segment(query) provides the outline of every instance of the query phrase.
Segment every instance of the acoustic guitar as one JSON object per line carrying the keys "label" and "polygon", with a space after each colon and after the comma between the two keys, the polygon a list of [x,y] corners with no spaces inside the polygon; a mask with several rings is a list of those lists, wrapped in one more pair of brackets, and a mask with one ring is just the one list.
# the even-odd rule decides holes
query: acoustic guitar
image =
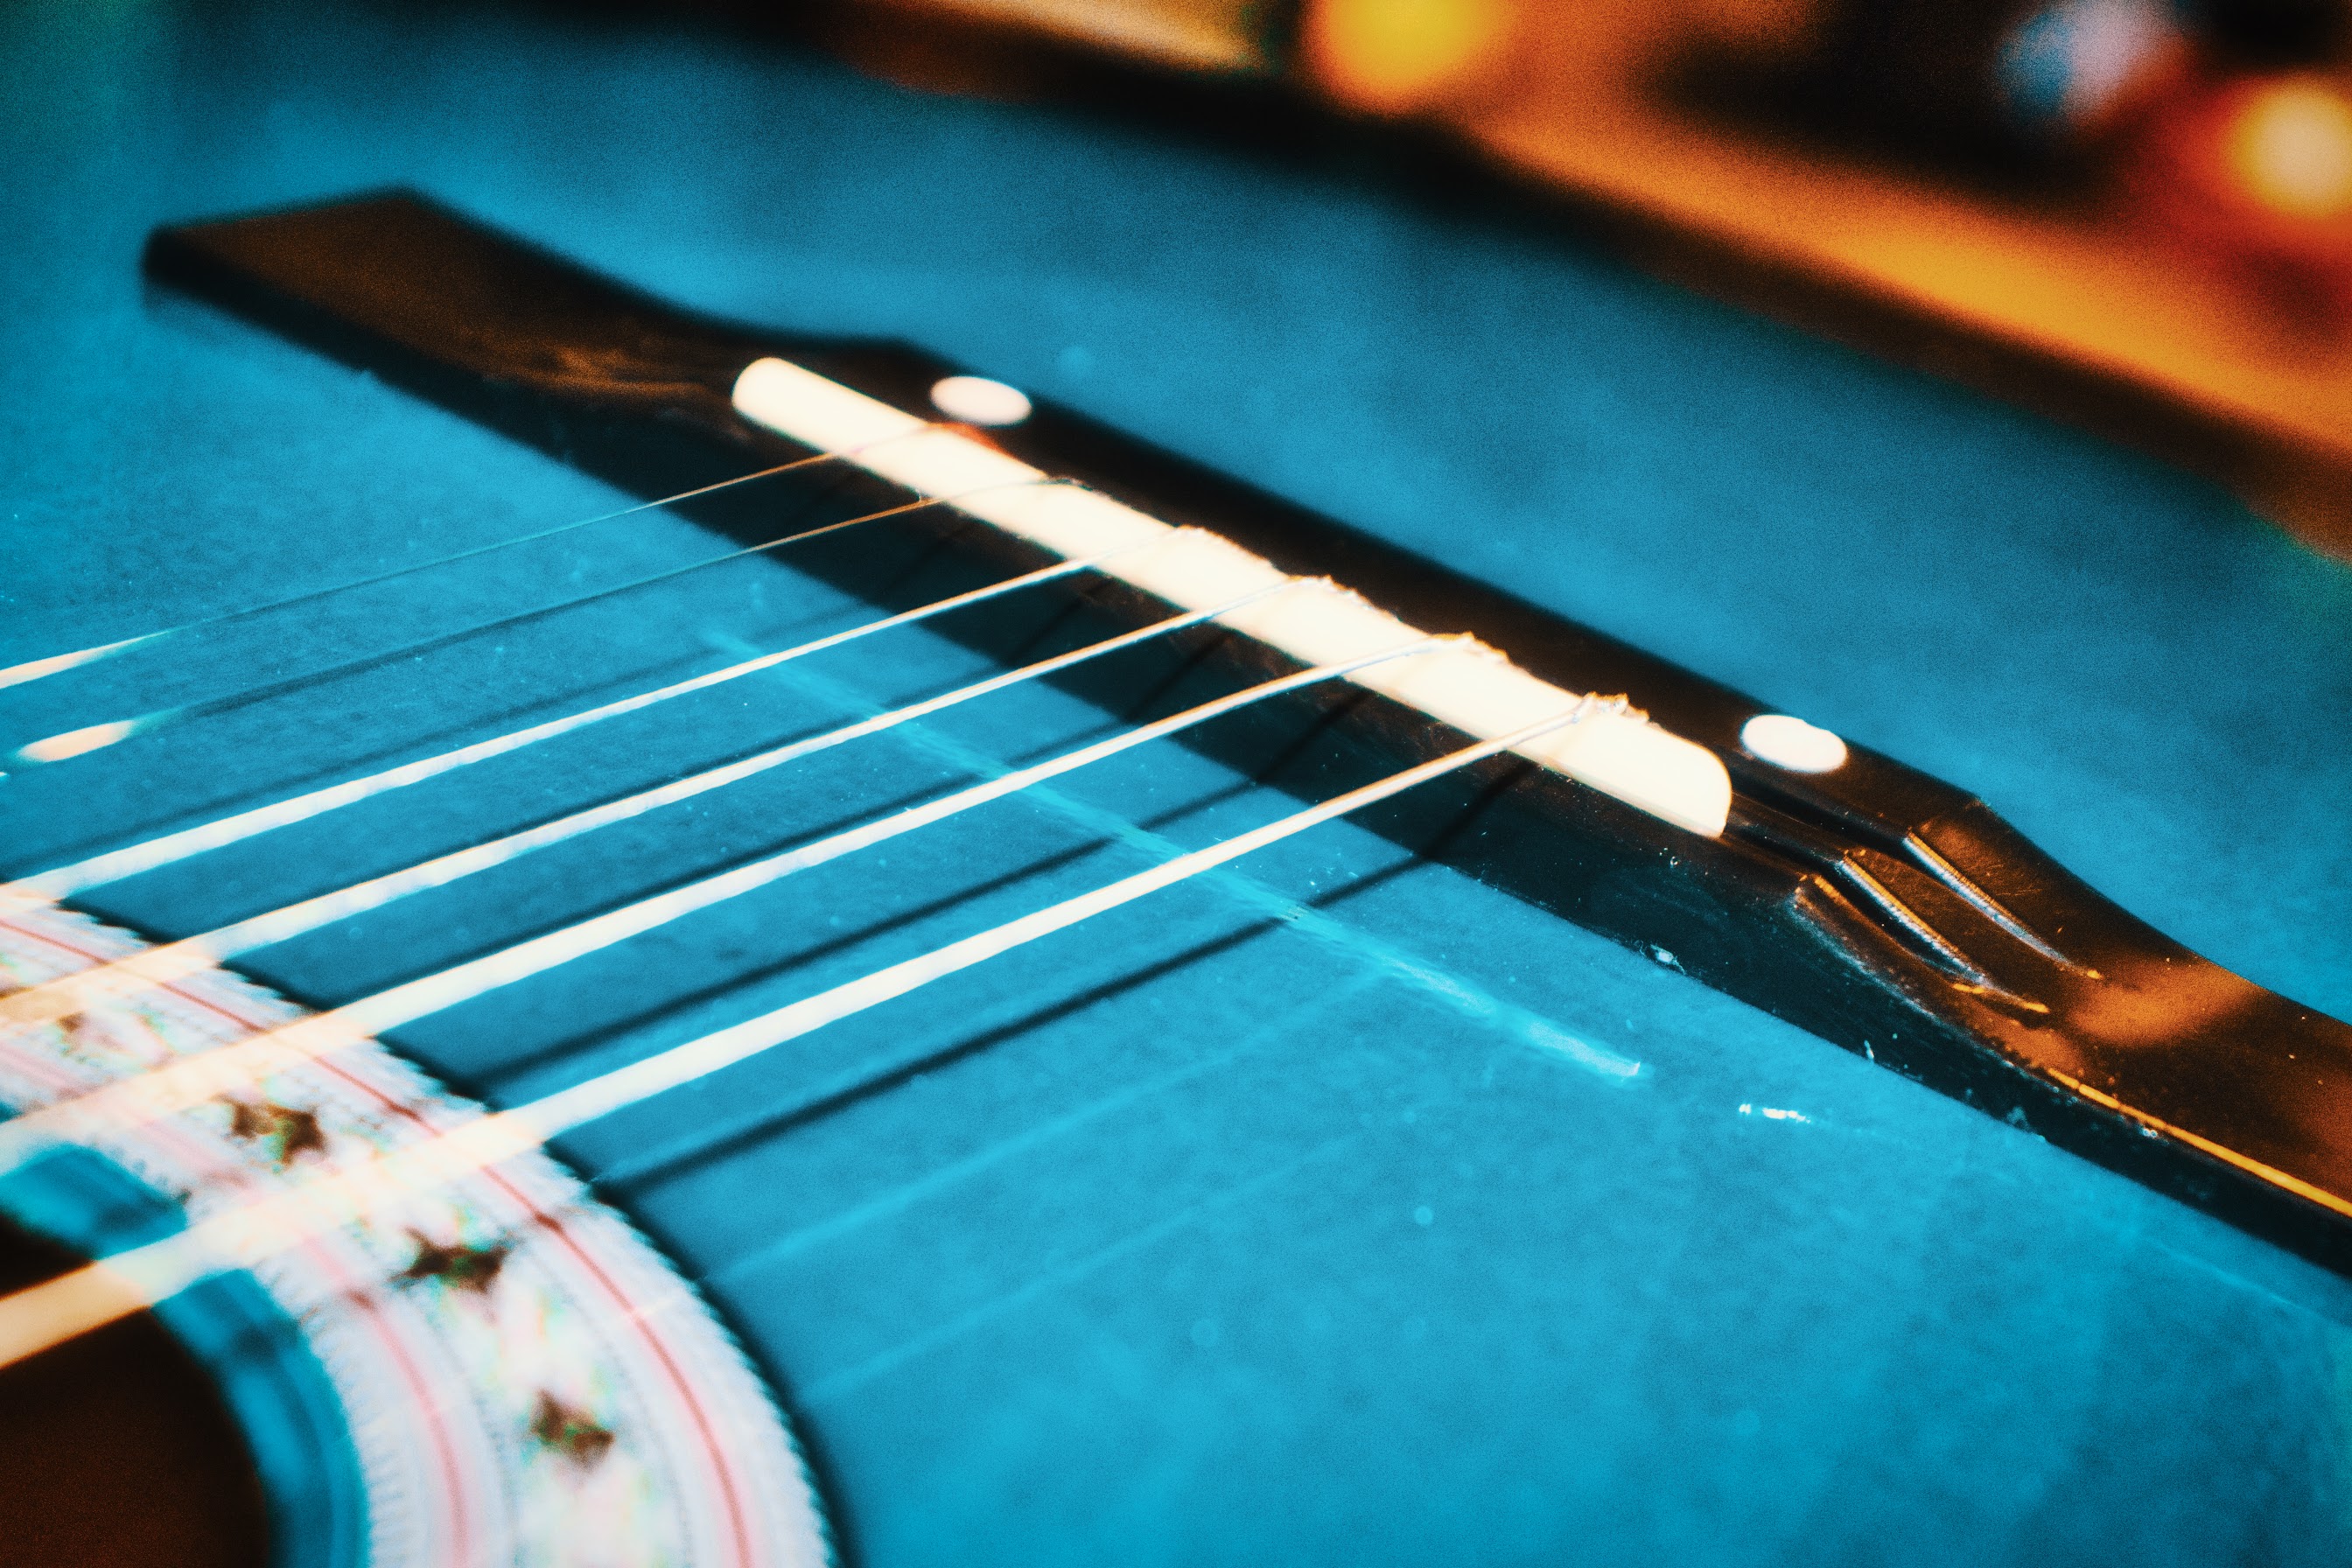
{"label": "acoustic guitar", "polygon": [[[21,1235],[0,1317],[16,1540],[27,1559],[754,1563],[964,1559],[2330,1558],[2341,1545],[2352,1030],[2306,1005],[2342,989],[2346,577],[2180,481],[1388,191],[1040,113],[916,99],[719,35],[350,11],[283,31],[267,11],[21,24],[59,100],[17,111],[26,257],[21,453],[6,644],[0,1195]],[[1227,301],[1252,332],[987,353],[988,323],[1050,273],[973,262],[1108,247],[1103,277],[1273,253],[1296,295]],[[2183,879],[2277,941],[2222,942],[2242,977],[2113,902],[2210,818]],[[303,159],[191,160],[134,199],[88,205],[121,158],[205,125],[278,125]],[[1983,524],[1958,474],[2000,495],[2131,509],[2136,556]],[[1480,306],[1338,260],[1400,224]],[[793,157],[700,122],[687,159],[644,94],[821,138]],[[2130,842],[2074,872],[1995,812],[2006,780],[2067,848]],[[882,215],[958,283],[854,258]],[[532,177],[442,177],[506,126]],[[1394,432],[1416,422],[1474,478],[1433,489]],[[467,132],[384,132],[389,105],[470,105]],[[1304,309],[1354,321],[1353,347],[1264,336]],[[149,83],[115,131],[74,84]],[[742,174],[806,163],[786,222]],[[1810,533],[1754,493],[1776,485],[1846,522]],[[1966,787],[1892,760],[1909,726]],[[666,205],[599,244],[624,187]],[[940,143],[888,191],[891,139]],[[2031,636],[2046,692],[2000,651]],[[549,167],[618,170],[566,194]]]}

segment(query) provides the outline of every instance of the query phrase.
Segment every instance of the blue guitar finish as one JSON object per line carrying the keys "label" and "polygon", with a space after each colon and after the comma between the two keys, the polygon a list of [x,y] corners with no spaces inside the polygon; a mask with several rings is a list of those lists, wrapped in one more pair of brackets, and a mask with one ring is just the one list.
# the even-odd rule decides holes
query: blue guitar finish
{"label": "blue guitar finish", "polygon": [[[887,1013],[567,1142],[563,1152],[705,1283],[793,1405],[855,1561],[2340,1561],[2352,1508],[2352,1287],[1367,834],[1339,828],[1177,899],[966,978],[941,1006]],[[578,473],[136,281],[139,244],[158,222],[412,183],[667,297],[743,320],[918,339],[1675,658],[1978,792],[2102,890],[2242,974],[2338,1016],[2352,1012],[2352,579],[2168,470],[1644,282],[1566,242],[1297,163],[1258,161],[1041,110],[921,99],[734,37],[505,14],[128,9],[0,18],[16,80],[5,109],[6,569],[0,660],[24,658],[419,559],[615,504]],[[924,941],[982,849],[961,840],[891,858],[892,889],[797,888],[694,933],[736,968],[637,951],[394,1037],[444,1075],[497,1102],[536,1093],[623,1049],[549,1053],[625,991],[635,1047],[750,1007],[702,994],[723,979],[778,997]],[[1249,795],[1205,760],[1179,756],[1024,816],[993,852],[1034,859],[1109,837],[1103,860],[986,898],[1008,910],[1248,814]],[[230,735],[77,784],[11,780],[5,869],[307,766],[301,749],[258,758]],[[279,849],[122,889],[106,912],[162,933],[273,901],[308,869]],[[426,669],[361,707],[306,709],[326,739],[424,733],[466,711],[456,679]],[[389,979],[338,930],[253,965],[306,1000],[340,1000]],[[820,788],[931,782],[1002,733],[941,725]],[[883,945],[779,975],[760,967],[846,909]],[[459,810],[540,809],[579,777],[554,773],[383,833],[446,836]],[[614,660],[656,658],[656,632],[750,636],[746,610],[688,603]],[[513,889],[509,921],[595,894],[562,865]],[[836,669],[776,689],[807,708],[852,712],[873,696]],[[1090,717],[1045,694],[992,721],[1075,733]],[[655,564],[695,545],[684,524],[651,523],[625,548]],[[954,658],[927,644],[870,678],[922,680]],[[722,858],[759,825],[721,818],[708,852]],[[840,1087],[898,1069],[895,1088],[835,1105]],[[360,931],[416,941],[424,914]]]}

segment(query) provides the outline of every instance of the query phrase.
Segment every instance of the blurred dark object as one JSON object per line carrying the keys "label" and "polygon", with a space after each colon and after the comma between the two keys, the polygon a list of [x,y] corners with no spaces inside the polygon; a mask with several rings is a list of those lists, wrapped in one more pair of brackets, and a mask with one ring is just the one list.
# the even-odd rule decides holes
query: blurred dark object
{"label": "blurred dark object", "polygon": [[2338,58],[2352,38],[2352,16],[2339,0],[2190,0],[2182,13],[2196,31],[2232,62],[2254,68],[2276,68],[2326,62]]}
{"label": "blurred dark object", "polygon": [[2352,104],[2341,66],[2350,0],[1601,0],[1573,5],[1525,0],[813,0],[793,14],[816,39],[874,71],[937,89],[1064,98],[1230,137],[1244,125],[1297,147],[1347,141],[1452,199],[1480,190],[1521,213],[1549,213],[1660,274],[2104,433],[2224,480],[2258,509],[2333,552],[2352,554]]}
{"label": "blurred dark object", "polygon": [[[142,1568],[164,1563],[189,1568],[259,1568],[270,1561],[267,1512],[261,1485],[237,1422],[194,1357],[152,1314],[142,1313],[0,1373],[0,1568]],[[0,1291],[19,1289],[68,1270],[83,1259],[14,1225],[0,1221]]]}
{"label": "blurred dark object", "polygon": [[1841,0],[1823,22],[1816,69],[1818,96],[1829,113],[1861,132],[1976,155],[2029,163],[2080,151],[2129,119],[2185,68],[2191,46],[2179,19],[2167,0]]}

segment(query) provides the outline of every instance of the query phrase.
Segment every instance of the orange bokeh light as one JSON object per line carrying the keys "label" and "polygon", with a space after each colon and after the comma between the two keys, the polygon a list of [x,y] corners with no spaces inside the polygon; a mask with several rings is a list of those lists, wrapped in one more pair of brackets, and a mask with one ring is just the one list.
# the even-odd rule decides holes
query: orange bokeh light
{"label": "orange bokeh light", "polygon": [[1519,19],[1517,0],[1313,0],[1303,17],[1302,47],[1309,72],[1320,87],[1350,107],[1379,114],[1405,114],[1437,105],[1478,84],[1507,60],[1508,45]]}
{"label": "orange bokeh light", "polygon": [[2352,107],[2339,92],[2315,79],[2294,79],[2269,85],[2244,102],[2228,132],[2226,158],[2242,188],[2263,205],[2285,214],[2314,218],[2333,216],[2352,207]]}

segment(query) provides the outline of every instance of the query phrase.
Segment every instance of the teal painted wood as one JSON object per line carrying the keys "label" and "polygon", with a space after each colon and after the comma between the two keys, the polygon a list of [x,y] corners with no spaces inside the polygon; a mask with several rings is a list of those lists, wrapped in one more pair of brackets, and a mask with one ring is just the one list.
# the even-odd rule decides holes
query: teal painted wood
{"label": "teal painted wood", "polygon": [[[2352,1287],[1472,883],[1340,828],[1199,888],[570,1142],[565,1152],[707,1285],[794,1405],[857,1561],[1544,1560],[2334,1562],[2352,1513]],[[122,8],[0,16],[13,86],[1,117],[0,451],[7,453],[0,661],[32,656],[603,510],[613,498],[573,472],[137,281],[137,247],[157,222],[406,181],[677,300],[779,326],[908,336],[1496,580],[1975,790],[2105,892],[2247,977],[2340,1016],[2352,1012],[2352,578],[2160,467],[1645,282],[1565,240],[1313,164],[1258,160],[1046,110],[914,97],[732,36],[562,22],[535,12]],[[507,1101],[1141,863],[1150,835],[1190,845],[1273,808],[1202,759],[1163,752],[1030,807],[828,877],[394,1037],[460,1087]],[[173,933],[566,801],[950,679],[968,655],[917,637],[857,663],[805,668],[687,730],[638,730],[319,835],[109,890],[105,912]],[[85,837],[488,714],[480,672],[434,664],[94,766],[0,785],[0,870],[33,869]],[[516,873],[463,913],[419,906],[260,955],[257,973],[328,1002],[677,873],[679,841],[644,837]],[[1036,693],[715,806],[685,837],[701,865],[1100,721],[1069,699]],[[816,603],[781,568],[511,647],[495,669],[596,683],[805,621]],[[568,580],[573,559],[548,553],[336,627],[354,639]],[[656,567],[708,542],[664,522],[608,536],[593,572]],[[830,1116],[793,1120],[844,1083],[969,1045],[986,1047]],[[1580,1068],[1559,1036],[1643,1064],[1630,1086]],[[841,921],[863,942],[779,972]]]}

